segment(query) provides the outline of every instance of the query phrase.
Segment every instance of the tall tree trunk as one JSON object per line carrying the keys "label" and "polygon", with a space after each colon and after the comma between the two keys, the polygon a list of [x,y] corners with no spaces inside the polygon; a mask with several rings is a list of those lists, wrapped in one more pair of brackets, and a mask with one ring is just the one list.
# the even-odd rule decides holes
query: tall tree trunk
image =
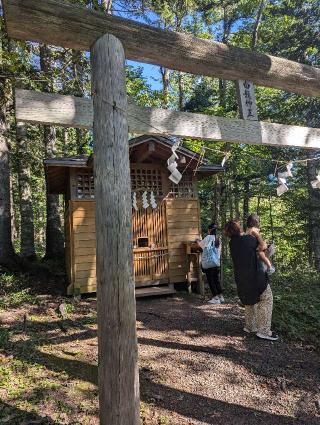
{"label": "tall tree trunk", "polygon": [[[64,255],[64,240],[62,232],[61,218],[60,214],[59,195],[50,194],[47,192],[46,214],[47,218],[46,227],[46,246],[45,259],[53,259],[62,258]],[[47,158],[51,158],[55,156],[56,131],[54,127],[44,126],[44,132],[45,154]]]}
{"label": "tall tree trunk", "polygon": [[61,139],[62,139],[63,149],[63,153],[62,151],[63,156],[66,156],[68,151],[67,147],[68,145],[68,135],[69,137],[68,130],[66,128],[62,128]]}
{"label": "tall tree trunk", "polygon": [[34,220],[32,198],[30,180],[30,168],[28,154],[28,146],[26,126],[22,123],[17,123],[16,133],[18,152],[18,176],[19,186],[20,204],[21,226],[21,234],[20,253],[22,257],[29,259],[35,259],[36,255],[35,253],[34,234]]}
{"label": "tall tree trunk", "polygon": [[[223,30],[222,41],[224,44],[228,44],[230,35],[230,33],[233,21],[229,18],[228,13],[227,6],[223,6]],[[226,107],[226,103],[227,85],[226,80],[220,79],[219,80],[219,106],[225,109]]]}
{"label": "tall tree trunk", "polygon": [[274,230],[273,213],[272,201],[272,197],[270,194],[269,199],[269,213],[270,229],[271,233],[272,243],[274,243]]}
{"label": "tall tree trunk", "polygon": [[12,242],[11,229],[11,205],[10,182],[10,173],[9,150],[8,136],[7,103],[9,98],[10,90],[9,81],[0,76],[0,264],[7,264],[15,256]]}
{"label": "tall tree trunk", "polygon": [[107,12],[105,13],[112,14],[112,0],[102,0],[101,2],[103,9]]}
{"label": "tall tree trunk", "polygon": [[[228,201],[227,203],[228,197],[227,182],[226,182],[224,177],[222,175],[220,182],[220,203],[221,201],[220,210],[220,225],[221,231],[225,227],[227,220],[227,213]],[[222,248],[222,252],[223,258],[226,258],[227,254],[227,244],[224,243]]]}
{"label": "tall tree trunk", "polygon": [[[312,189],[311,183],[315,178],[319,171],[320,161],[308,161],[307,165],[309,200],[309,210],[308,223],[310,231],[310,243],[312,250],[312,261],[317,271],[320,271],[320,223],[319,219],[320,215],[320,193],[319,189]],[[307,123],[309,127],[319,127],[320,124],[319,119],[319,112],[318,102],[312,98],[307,115]],[[308,152],[309,157],[314,157],[316,151],[312,150]]]}
{"label": "tall tree trunk", "polygon": [[221,79],[219,79],[219,106],[225,109],[226,107],[226,81]]}
{"label": "tall tree trunk", "polygon": [[212,214],[212,221],[217,224],[219,223],[220,214],[221,202],[221,189],[220,178],[217,176],[215,179],[214,190],[214,194]]}
{"label": "tall tree trunk", "polygon": [[184,110],[185,102],[184,84],[183,79],[183,74],[180,72],[178,72],[178,78],[179,96],[179,110],[182,111]]}
{"label": "tall tree trunk", "polygon": [[233,189],[233,185],[231,180],[228,180],[227,184],[228,189],[228,193],[227,197],[229,206],[229,217],[230,219],[234,217],[234,206]]}
{"label": "tall tree trunk", "polygon": [[259,34],[259,28],[261,24],[262,18],[263,13],[265,8],[268,1],[266,0],[261,0],[257,13],[257,14],[253,29],[251,43],[251,49],[254,50],[255,50],[257,45]]}
{"label": "tall tree trunk", "polygon": [[[64,238],[63,238],[58,195],[49,194],[47,190],[46,201],[47,218],[46,227],[46,246],[45,259],[53,259],[62,258],[64,254]],[[53,78],[52,73],[53,65],[52,56],[49,47],[45,45],[40,45],[40,63],[42,71],[48,79],[49,82],[45,84],[44,91],[53,91]],[[55,146],[56,142],[56,131],[54,127],[44,126],[44,138],[45,154],[47,158],[54,157],[56,150]]]}
{"label": "tall tree trunk", "polygon": [[244,182],[244,188],[243,207],[243,227],[246,228],[246,225],[247,219],[249,215],[249,209],[250,191],[250,182],[247,178]]}
{"label": "tall tree trunk", "polygon": [[235,178],[234,185],[234,196],[235,214],[235,218],[236,220],[240,220],[241,215],[240,212],[240,207],[239,202],[240,204],[239,193],[239,189],[238,182]]}
{"label": "tall tree trunk", "polygon": [[166,68],[162,67],[160,67],[160,71],[162,79],[163,95],[163,106],[164,108],[168,108],[169,104],[169,94],[170,74],[170,70]]}
{"label": "tall tree trunk", "polygon": [[[312,249],[314,266],[315,266],[317,271],[320,271],[320,223],[319,219],[320,213],[320,193],[319,189],[313,189],[311,186],[311,181],[315,179],[319,165],[316,161],[309,161],[308,164],[309,195],[309,219],[310,239]],[[310,156],[314,155],[314,152],[310,152]]]}
{"label": "tall tree trunk", "polygon": [[259,194],[257,197],[257,215],[260,215],[260,211],[261,197]]}
{"label": "tall tree trunk", "polygon": [[76,130],[77,152],[78,155],[83,155],[85,154],[86,138],[86,130],[85,130],[78,128]]}
{"label": "tall tree trunk", "polygon": [[16,246],[16,242],[20,242],[20,227],[19,220],[16,220],[16,213],[17,209],[15,205],[14,195],[17,191],[16,185],[10,169],[10,196],[11,206],[10,210],[11,220],[11,239],[14,247]]}
{"label": "tall tree trunk", "polygon": [[[84,97],[85,93],[84,77],[84,64],[85,58],[83,53],[79,51],[73,51],[73,69],[74,79],[76,84],[75,85],[74,95],[81,97]],[[77,152],[78,155],[81,155],[85,153],[86,137],[86,130],[78,128],[76,130]]]}

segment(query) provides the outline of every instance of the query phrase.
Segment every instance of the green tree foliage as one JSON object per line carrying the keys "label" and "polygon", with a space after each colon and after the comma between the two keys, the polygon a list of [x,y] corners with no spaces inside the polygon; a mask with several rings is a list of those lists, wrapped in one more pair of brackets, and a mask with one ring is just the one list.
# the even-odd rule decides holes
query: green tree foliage
{"label": "green tree foliage", "polygon": [[[41,65],[40,48],[38,44],[26,42],[16,42],[8,39],[4,27],[3,11],[1,9],[0,32],[1,50],[0,73],[1,99],[8,129],[5,142],[9,145],[13,215],[12,220],[12,237],[15,250],[18,254],[22,253],[20,245],[21,237],[21,200],[19,192],[18,176],[21,165],[21,150],[17,142],[15,126],[15,119],[13,107],[13,88],[16,87],[84,96],[89,96],[91,92],[90,81],[90,59],[88,54],[68,49],[49,47],[45,50],[50,56],[50,64],[45,70]],[[46,251],[46,234],[45,230],[47,221],[46,194],[43,161],[48,154],[44,144],[45,133],[49,130],[41,126],[28,125],[23,159],[28,169],[24,169],[24,176],[30,172],[31,198],[33,213],[32,223],[34,227],[35,241],[35,246],[38,256],[42,256]],[[90,153],[92,144],[92,132],[73,129],[51,128],[50,132],[55,135],[54,150],[54,156],[69,156]],[[139,104],[149,106],[160,106],[160,94],[152,90],[144,78],[142,69],[127,66],[127,76],[128,94]],[[90,4],[85,1],[76,1],[72,2],[104,11],[107,2],[94,2]],[[63,220],[63,200],[60,198],[60,213]],[[10,241],[7,242],[7,249],[11,256]],[[5,217],[10,216],[9,208]],[[5,222],[4,230],[9,228]]]}
{"label": "green tree foliage", "polygon": [[[202,144],[214,151],[207,150],[206,155],[212,162],[219,163],[227,150],[231,152],[224,174],[204,181],[199,185],[203,209],[202,213],[204,226],[212,219],[217,219],[221,228],[228,218],[237,217],[243,221],[248,209],[261,213],[264,233],[269,238],[274,237],[279,247],[277,259],[281,267],[285,268],[297,261],[306,265],[314,263],[316,254],[315,214],[319,214],[319,194],[310,188],[310,180],[319,166],[315,163],[312,169],[301,164],[294,166],[294,177],[290,185],[290,191],[280,198],[276,197],[275,184],[268,181],[268,175],[274,173],[277,161],[295,160],[306,156],[306,152],[298,149],[286,149],[204,142],[186,140],[184,144],[200,152]],[[237,2],[229,0],[114,0],[112,6],[113,13],[137,19],[161,27],[190,33],[200,37],[226,42],[233,45],[281,56],[304,63],[319,66],[319,31],[320,13],[317,1],[299,1],[282,0],[278,1],[244,0]],[[16,140],[11,87],[18,84],[23,87],[42,90],[50,83],[53,90],[59,93],[89,96],[91,91],[89,55],[68,49],[50,48],[53,62],[49,73],[40,70],[39,47],[36,43],[7,42],[2,18],[1,31],[2,48],[1,74],[6,76],[9,84],[7,110],[11,130],[9,134],[11,160],[11,175],[14,204],[13,236],[15,248],[19,253],[20,227],[18,180],[19,155]],[[142,67],[127,66],[127,92],[139,105],[154,106],[165,105],[169,107],[194,112],[231,117],[238,117],[235,83],[161,69],[160,80],[164,85],[164,89],[155,91],[144,76]],[[256,87],[259,119],[283,123],[318,126],[320,99],[304,97],[268,88]],[[31,186],[33,206],[36,249],[39,255],[45,251],[45,236],[44,227],[46,219],[44,174],[42,162],[45,156],[43,141],[44,129],[40,126],[28,126],[28,155],[31,172]],[[77,130],[56,128],[56,156],[81,154],[91,152],[92,133]],[[72,0],[73,3],[105,12],[108,6],[105,1]]]}

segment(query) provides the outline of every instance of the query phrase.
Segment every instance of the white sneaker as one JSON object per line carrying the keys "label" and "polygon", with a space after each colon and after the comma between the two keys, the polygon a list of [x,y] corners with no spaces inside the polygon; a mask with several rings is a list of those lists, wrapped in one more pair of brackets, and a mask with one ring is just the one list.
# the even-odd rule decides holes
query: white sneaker
{"label": "white sneaker", "polygon": [[275,272],[275,268],[276,267],[272,266],[268,268],[267,271],[267,272],[269,275],[274,273]]}
{"label": "white sneaker", "polygon": [[213,304],[221,304],[221,302],[219,298],[215,298],[216,297],[212,298],[212,299],[208,301],[208,303]]}
{"label": "white sneaker", "polygon": [[278,336],[275,332],[271,332],[271,334],[270,335],[266,335],[259,333],[256,334],[256,335],[259,339],[263,339],[273,341],[277,341],[279,337]]}
{"label": "white sneaker", "polygon": [[222,294],[218,296],[220,300],[221,303],[225,303],[225,300]]}

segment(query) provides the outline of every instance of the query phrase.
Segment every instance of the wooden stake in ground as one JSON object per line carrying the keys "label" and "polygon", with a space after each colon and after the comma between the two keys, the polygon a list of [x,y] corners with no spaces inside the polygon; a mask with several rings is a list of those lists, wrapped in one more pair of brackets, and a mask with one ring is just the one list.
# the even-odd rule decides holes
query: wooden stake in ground
{"label": "wooden stake in ground", "polygon": [[94,140],[94,168],[96,211],[98,324],[100,421],[101,425],[139,425],[139,385],[138,376],[136,324],[136,311],[134,289],[131,220],[132,215],[131,202],[130,174],[127,121],[125,112],[127,107],[124,66],[125,58],[121,42],[112,35],[104,35],[95,42],[91,49],[92,83],[94,114],[93,134]]}

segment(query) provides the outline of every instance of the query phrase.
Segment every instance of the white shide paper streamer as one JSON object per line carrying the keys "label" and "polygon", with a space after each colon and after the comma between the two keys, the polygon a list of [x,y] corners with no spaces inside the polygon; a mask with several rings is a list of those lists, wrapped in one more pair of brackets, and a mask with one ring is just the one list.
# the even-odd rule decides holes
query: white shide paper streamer
{"label": "white shide paper streamer", "polygon": [[147,209],[149,207],[149,203],[147,197],[147,192],[145,192],[147,191],[143,192],[142,197],[142,205],[144,209]]}
{"label": "white shide paper streamer", "polygon": [[157,207],[157,205],[155,197],[153,191],[151,191],[150,196],[150,204],[153,209],[156,209]]}
{"label": "white shide paper streamer", "polygon": [[179,158],[177,154],[176,155],[176,151],[179,147],[180,143],[179,141],[175,143],[174,144],[171,149],[172,150],[172,154],[168,160],[167,161],[167,167],[171,174],[169,178],[173,183],[178,184],[182,178],[182,174],[178,171],[177,166],[178,168],[178,164],[176,160]]}

